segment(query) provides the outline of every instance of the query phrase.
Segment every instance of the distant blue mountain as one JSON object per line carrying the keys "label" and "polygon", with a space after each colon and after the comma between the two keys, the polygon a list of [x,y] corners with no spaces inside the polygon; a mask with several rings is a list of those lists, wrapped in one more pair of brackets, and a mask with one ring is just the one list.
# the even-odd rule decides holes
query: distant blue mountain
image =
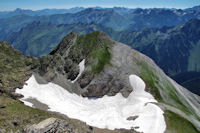
{"label": "distant blue mountain", "polygon": [[48,9],[35,11],[27,10],[17,9],[13,12],[3,12],[1,13],[5,15],[7,13],[7,17],[0,20],[0,40],[4,36],[13,32],[16,32],[27,25],[35,21],[46,22],[50,22],[53,24],[65,24],[86,23],[84,24],[92,23],[104,26],[104,27],[111,28],[118,31],[123,30],[132,30],[130,31],[140,30],[146,28],[160,28],[164,26],[176,26],[184,23],[192,19],[200,19],[200,11],[195,8],[195,10],[190,9],[186,10],[176,9],[156,8],[148,9],[139,9],[141,8],[134,9],[122,8],[118,7],[110,8],[100,8],[102,7],[86,8],[87,9],[81,8],[73,8],[68,10],[62,9],[64,10],[58,9]]}
{"label": "distant blue mountain", "polygon": [[[86,9],[88,8],[80,7],[73,7],[75,8],[65,9],[46,9],[38,10],[32,11],[34,10],[24,9],[18,8],[12,11],[1,11],[0,14],[0,19],[2,18],[6,18],[19,15],[23,15],[24,13],[24,15],[35,16],[47,16],[57,14],[74,13],[80,12],[81,11]],[[124,15],[127,14],[131,13],[135,10],[137,9],[133,9],[122,7],[107,8],[97,7],[91,7],[94,9],[100,9],[113,10],[120,14]]]}
{"label": "distant blue mountain", "polygon": [[72,13],[76,13],[81,11],[85,9],[86,8],[80,7],[74,7],[76,8],[64,9],[45,9],[33,11],[34,10],[29,10],[18,8],[16,10],[12,11],[6,11],[0,12],[0,18],[6,18],[19,15],[23,15],[24,13],[24,15],[35,16],[46,16],[56,14]]}
{"label": "distant blue mountain", "polygon": [[191,11],[195,10],[196,11],[200,11],[200,6],[193,6],[195,7],[184,9],[187,11]]}

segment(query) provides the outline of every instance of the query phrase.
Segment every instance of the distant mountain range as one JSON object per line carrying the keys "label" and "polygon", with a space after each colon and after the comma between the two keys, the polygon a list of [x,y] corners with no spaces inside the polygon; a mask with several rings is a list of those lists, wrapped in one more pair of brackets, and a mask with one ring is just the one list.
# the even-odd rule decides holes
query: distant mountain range
{"label": "distant mountain range", "polygon": [[29,16],[24,14],[4,19],[0,19],[0,39],[7,34],[18,31],[22,28],[31,23],[35,21],[47,22],[51,22],[53,24],[65,24],[84,23],[91,23],[100,24],[106,27],[110,27],[114,29],[120,30],[124,29],[128,26],[130,22],[127,17],[124,16],[117,13],[113,10],[109,10],[95,9],[90,8],[74,14],[66,13],[68,14],[58,14],[47,16]]}
{"label": "distant mountain range", "polygon": [[75,31],[80,34],[84,34],[95,31],[100,30],[106,31],[108,29],[99,25],[93,24],[84,24],[80,23],[76,24],[64,24],[58,25],[46,22],[40,22],[36,21],[31,24],[30,24],[23,28],[18,32],[15,32],[10,34],[3,39],[4,40],[10,42],[14,48],[19,50],[25,54],[25,55],[38,57],[46,55],[60,42],[62,38],[72,31]]}
{"label": "distant mountain range", "polygon": [[199,11],[200,10],[200,6],[194,6],[194,7],[186,9],[184,10],[190,10],[190,11],[194,10]]}
{"label": "distant mountain range", "polygon": [[[0,11],[0,18],[6,18],[18,15],[22,15],[23,14],[31,16],[46,16],[56,14],[74,13],[76,13],[86,9],[88,9],[89,8],[81,7],[72,7],[74,8],[64,9],[48,9],[34,10],[26,9],[16,8],[15,10],[9,11]],[[140,8],[134,8],[118,7],[109,8],[97,7],[88,7],[91,8],[96,9],[113,10],[118,13],[123,15],[132,13],[136,10],[140,9],[145,10],[151,10],[154,8],[148,8],[144,9]],[[191,8],[182,9],[182,11],[191,11],[195,10],[198,11],[200,10],[200,6],[195,6]],[[180,11],[181,9],[160,8],[160,9],[169,10],[178,10]]]}
{"label": "distant mountain range", "polygon": [[78,11],[84,10],[84,8],[82,7],[74,7],[76,8],[64,9],[48,9],[36,10],[36,11],[24,9],[18,8],[16,10],[12,11],[1,11],[0,14],[0,18],[7,18],[19,15],[23,15],[24,13],[24,15],[35,16],[46,16],[56,14],[72,13],[80,12]]}
{"label": "distant mountain range", "polygon": [[[143,9],[137,8],[139,9],[116,8],[99,8],[89,8],[85,9],[79,8],[75,8],[72,10],[77,10],[70,13],[68,13],[73,11],[66,11],[58,10],[57,13],[52,10],[48,10],[47,12],[55,12],[53,13],[46,13],[50,15],[43,15],[46,10],[36,11],[29,11],[18,9],[10,14],[16,14],[11,17],[5,18],[0,19],[0,39],[7,34],[18,31],[22,28],[34,21],[49,22],[53,24],[63,24],[86,23],[92,23],[99,24],[105,27],[111,28],[115,30],[140,30],[146,28],[160,28],[164,26],[175,26],[181,24],[183,24],[191,19],[196,18],[200,18],[200,11],[195,8],[190,10],[172,9],[157,9],[159,8],[151,9]],[[33,15],[33,13],[41,15]],[[17,13],[21,11],[23,13]],[[32,12],[30,13],[24,13],[26,12]],[[8,16],[10,15],[5,15]]]}
{"label": "distant mountain range", "polygon": [[[32,11],[34,10],[24,9],[18,8],[12,11],[0,11],[0,18],[6,18],[19,15],[23,15],[24,13],[24,15],[35,16],[47,16],[55,14],[59,14],[72,13],[76,13],[86,9],[88,8],[80,7],[73,7],[75,8],[63,9],[46,9],[38,10]],[[97,9],[113,10],[120,14],[127,14],[132,13],[132,12],[137,9],[135,9],[120,7],[107,8],[97,7],[92,7],[90,8]]]}

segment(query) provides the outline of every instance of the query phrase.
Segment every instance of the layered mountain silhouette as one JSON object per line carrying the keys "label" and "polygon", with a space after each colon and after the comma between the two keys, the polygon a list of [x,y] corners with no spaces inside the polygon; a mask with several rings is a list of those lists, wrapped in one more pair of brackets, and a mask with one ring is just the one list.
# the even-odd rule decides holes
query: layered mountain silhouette
{"label": "layered mountain silhouette", "polygon": [[[105,27],[111,28],[115,30],[137,30],[147,28],[159,28],[165,26],[174,26],[185,23],[191,19],[195,18],[199,18],[199,10],[193,9],[195,10],[189,9],[191,10],[171,9],[159,9],[155,8],[151,9],[138,9],[130,10],[132,9],[114,8],[110,8],[106,9],[102,8],[88,8],[84,10],[81,9],[80,12],[60,14],[55,14],[42,16],[32,15],[25,13],[18,14],[11,17],[6,18],[2,18],[0,22],[0,38],[1,38],[7,34],[18,31],[22,28],[28,24],[32,23],[33,21],[50,22],[54,24],[63,24],[86,23],[92,23],[99,24]],[[127,13],[122,13],[122,11],[124,11]]]}

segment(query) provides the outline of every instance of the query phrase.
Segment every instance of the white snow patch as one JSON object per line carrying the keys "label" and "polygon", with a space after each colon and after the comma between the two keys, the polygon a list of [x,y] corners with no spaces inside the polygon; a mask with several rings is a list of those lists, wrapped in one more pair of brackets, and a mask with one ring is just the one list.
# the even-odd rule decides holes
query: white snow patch
{"label": "white snow patch", "polygon": [[76,82],[83,72],[85,68],[85,59],[83,59],[79,64],[79,73],[75,80],[71,81],[72,83]]}
{"label": "white snow patch", "polygon": [[[23,89],[17,89],[16,92],[17,93],[24,95],[23,101],[28,98],[34,98],[43,103],[49,106],[49,110],[59,112],[68,116],[72,118],[78,119],[87,123],[88,124],[99,128],[116,129],[122,128],[129,129],[136,127],[135,130],[139,132],[148,133],[164,133],[166,126],[164,119],[163,112],[158,106],[154,104],[148,102],[157,102],[150,93],[145,92],[145,84],[142,79],[135,75],[130,75],[129,78],[130,83],[134,91],[130,94],[128,98],[124,98],[120,93],[116,95],[111,97],[109,96],[105,96],[101,98],[96,99],[92,99],[84,98],[75,94],[71,94],[66,90],[59,86],[53,83],[43,84],[38,84],[33,76],[27,81],[27,85],[24,86]],[[131,116],[140,116],[134,120],[128,120],[126,119]]]}

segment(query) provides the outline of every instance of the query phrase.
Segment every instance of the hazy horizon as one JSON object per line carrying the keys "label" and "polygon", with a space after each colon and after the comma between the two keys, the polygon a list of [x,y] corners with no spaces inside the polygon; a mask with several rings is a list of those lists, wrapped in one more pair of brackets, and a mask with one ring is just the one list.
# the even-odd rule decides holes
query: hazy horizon
{"label": "hazy horizon", "polygon": [[5,10],[5,12],[14,11],[18,9],[25,10],[29,10],[36,11],[49,9],[50,10],[52,9],[59,10],[65,9],[63,10],[67,9],[80,8],[98,8],[96,7],[101,8],[120,8],[135,9],[139,8],[144,9],[151,9],[156,8],[160,9],[158,8],[173,9],[186,9],[191,8],[196,6],[194,6],[185,8],[181,8],[167,7],[126,7],[120,6],[122,7],[118,6],[109,7],[95,6],[84,6],[86,7],[82,6],[78,7],[79,6],[73,6],[75,7],[63,8],[55,8],[57,7],[53,8],[55,7],[49,8],[40,8],[36,9],[26,8],[22,8],[18,7],[13,9],[3,10],[0,9],[0,12],[4,12]]}
{"label": "hazy horizon", "polygon": [[69,1],[63,0],[47,0],[43,1],[39,0],[28,0],[30,1],[24,0],[3,0],[1,1],[0,2],[0,11],[12,11],[18,8],[24,9],[27,10],[27,9],[32,10],[52,9],[68,9],[76,7],[82,7],[86,8],[93,7],[111,8],[115,7],[134,8],[171,8],[182,9],[189,8],[200,5],[200,0],[189,0],[191,1],[185,0],[175,0],[177,1],[171,0],[145,0],[141,1],[137,0],[67,0]]}

